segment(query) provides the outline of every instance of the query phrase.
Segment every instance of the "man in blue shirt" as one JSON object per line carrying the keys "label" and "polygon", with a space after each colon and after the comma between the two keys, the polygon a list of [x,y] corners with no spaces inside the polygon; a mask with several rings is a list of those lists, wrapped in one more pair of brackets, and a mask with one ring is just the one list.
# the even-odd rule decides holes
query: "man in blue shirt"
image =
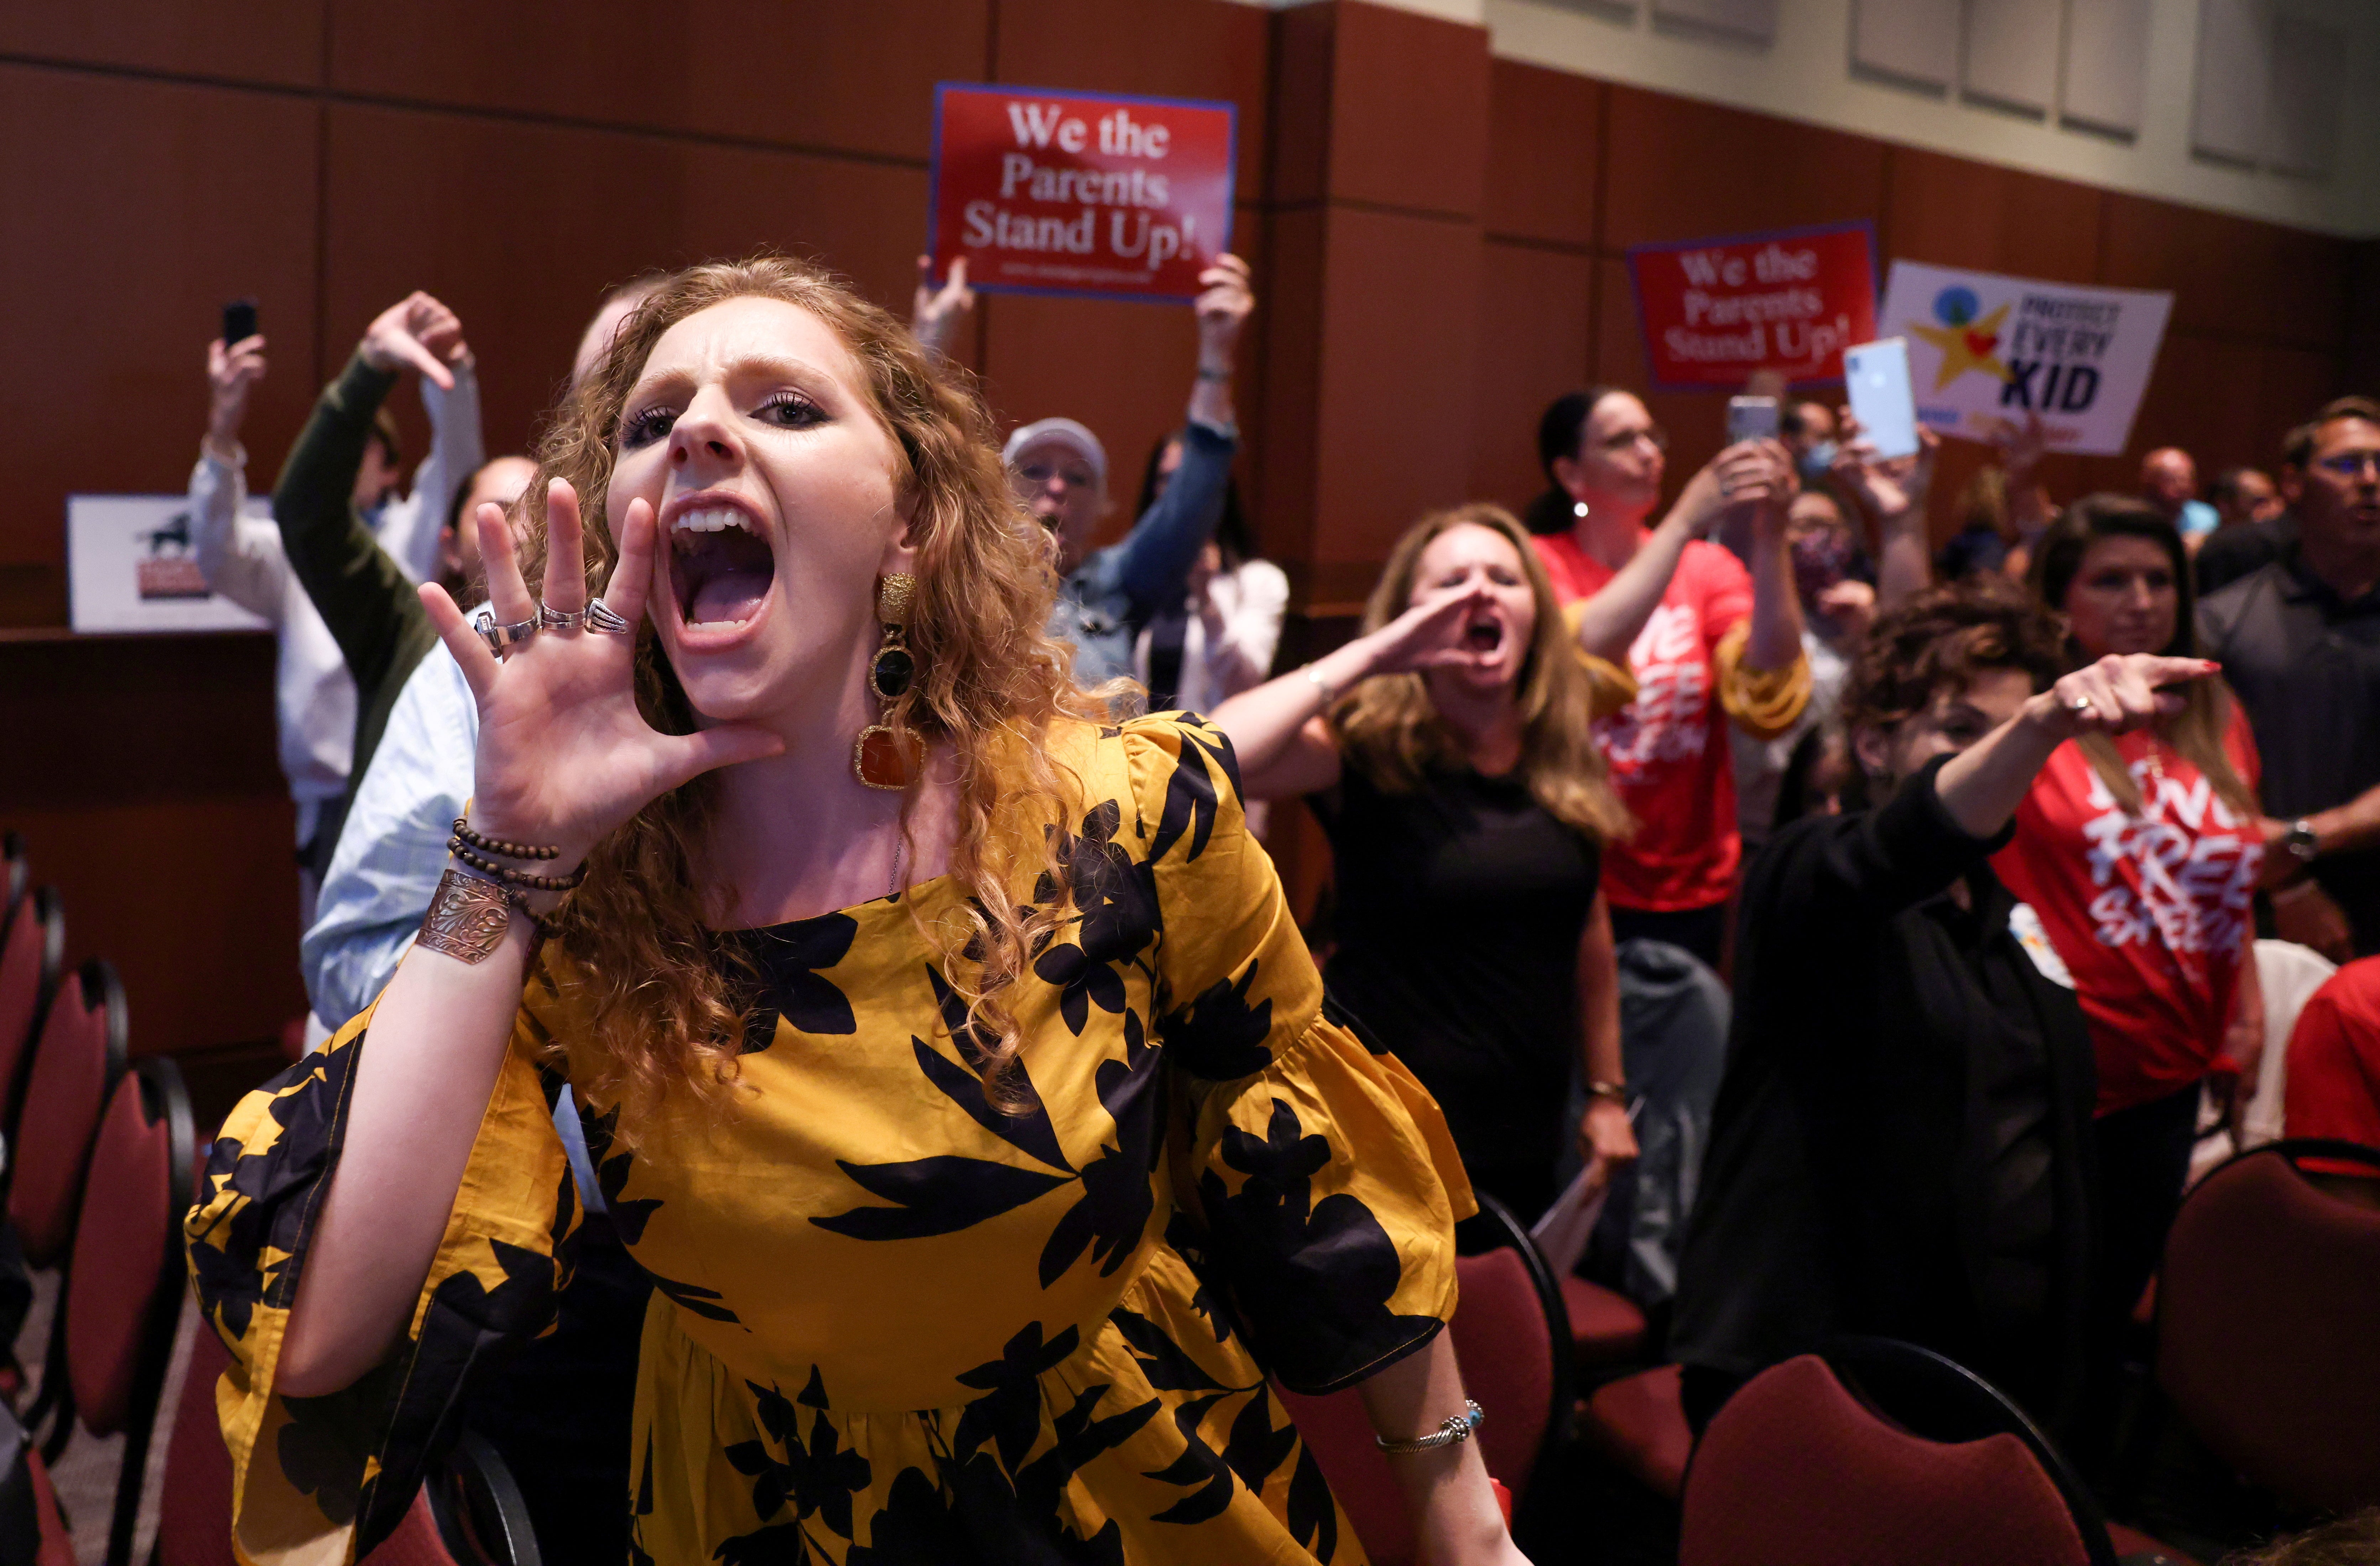
{"label": "man in blue shirt", "polygon": [[1238,438],[1230,392],[1236,341],[1254,303],[1246,263],[1226,253],[1200,275],[1202,291],[1196,303],[1199,347],[1197,371],[1187,410],[1181,464],[1160,495],[1121,542],[1091,552],[1089,541],[1110,508],[1108,459],[1103,446],[1087,427],[1070,419],[1044,419],[1015,430],[1002,453],[1022,499],[1050,533],[1062,586],[1048,631],[1075,647],[1076,682],[1090,689],[1132,673],[1134,643],[1142,627],[1159,611],[1183,599],[1193,565],[1216,528]]}

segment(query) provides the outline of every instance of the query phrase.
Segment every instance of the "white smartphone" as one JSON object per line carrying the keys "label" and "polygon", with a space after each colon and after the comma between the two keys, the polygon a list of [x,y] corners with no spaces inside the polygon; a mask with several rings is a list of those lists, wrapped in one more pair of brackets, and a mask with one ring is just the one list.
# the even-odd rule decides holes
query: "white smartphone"
{"label": "white smartphone", "polygon": [[1779,400],[1771,396],[1736,396],[1730,398],[1727,429],[1727,441],[1730,446],[1755,438],[1775,438],[1779,429]]}
{"label": "white smartphone", "polygon": [[1845,381],[1852,412],[1878,456],[1887,459],[1911,456],[1920,449],[1906,339],[1894,337],[1849,348],[1844,352]]}

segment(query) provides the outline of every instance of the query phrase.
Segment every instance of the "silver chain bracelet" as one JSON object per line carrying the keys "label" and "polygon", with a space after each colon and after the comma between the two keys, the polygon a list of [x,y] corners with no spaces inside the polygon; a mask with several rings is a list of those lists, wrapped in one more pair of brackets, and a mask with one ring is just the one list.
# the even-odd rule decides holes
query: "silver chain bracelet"
{"label": "silver chain bracelet", "polygon": [[1435,1433],[1410,1440],[1392,1441],[1376,1435],[1376,1443],[1382,1452],[1391,1455],[1409,1455],[1436,1450],[1467,1441],[1484,1421],[1484,1412],[1476,1401],[1466,1399],[1466,1413],[1448,1417]]}

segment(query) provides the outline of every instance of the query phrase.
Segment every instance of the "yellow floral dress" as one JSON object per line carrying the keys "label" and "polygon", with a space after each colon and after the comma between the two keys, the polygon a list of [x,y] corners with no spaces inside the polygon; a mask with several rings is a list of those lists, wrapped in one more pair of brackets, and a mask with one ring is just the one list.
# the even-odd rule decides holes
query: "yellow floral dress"
{"label": "yellow floral dress", "polygon": [[[1052,742],[1085,783],[1079,825],[1064,845],[1081,914],[1038,959],[1016,1000],[1031,1099],[1021,1113],[990,1104],[929,929],[962,893],[944,879],[825,916],[735,935],[764,976],[739,1066],[749,1093],[715,1122],[683,1116],[631,1151],[617,1144],[618,1107],[580,1106],[597,1180],[623,1242],[656,1284],[642,1334],[628,1496],[589,1499],[629,1508],[636,1561],[908,1563],[1360,1562],[1362,1550],[1267,1379],[1306,1392],[1345,1388],[1430,1340],[1454,1307],[1453,1226],[1474,1205],[1437,1107],[1403,1068],[1333,1020],[1268,856],[1245,830],[1228,741],[1199,719],[1169,714],[1108,728],[1069,725]],[[334,1168],[369,1012],[239,1107],[217,1142],[187,1233],[201,1308],[235,1355],[216,1399],[237,1468],[236,1537],[246,1560],[346,1561],[384,1537],[455,1430],[471,1373],[510,1340],[545,1327],[567,1275],[577,1203],[550,1109],[569,1072],[538,1063],[549,1038],[576,1064],[584,1033],[558,948],[538,964],[407,1342],[352,1389],[323,1399],[276,1395],[275,1365],[320,1199]]]}

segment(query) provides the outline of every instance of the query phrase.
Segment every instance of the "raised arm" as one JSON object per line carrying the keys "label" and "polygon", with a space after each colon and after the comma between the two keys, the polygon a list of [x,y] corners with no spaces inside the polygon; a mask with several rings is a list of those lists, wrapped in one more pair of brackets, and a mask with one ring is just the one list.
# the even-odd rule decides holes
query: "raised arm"
{"label": "raised arm", "polygon": [[1580,645],[1589,655],[1625,668],[1630,649],[1664,596],[1687,543],[1708,535],[1732,505],[1755,503],[1766,496],[1774,476],[1756,442],[1743,442],[1726,449],[1689,479],[1675,504],[1627,563],[1575,613]]}
{"label": "raised arm", "polygon": [[[512,1030],[532,944],[530,922],[490,881],[450,868],[419,941],[376,1007],[351,1091],[345,1141],[318,1223],[280,1361],[282,1393],[317,1396],[344,1389],[382,1360],[405,1328],[443,1234]],[[422,603],[470,682],[480,714],[472,824],[488,838],[559,847],[544,874],[568,875],[600,839],[655,796],[708,769],[778,752],[778,738],[738,725],[667,737],[647,727],[633,700],[633,638],[583,630],[538,633],[501,665],[440,588],[423,588]],[[583,608],[588,599],[576,495],[557,483],[548,499],[550,553],[542,600],[564,613]],[[536,615],[501,509],[485,505],[477,519],[494,610],[507,623]],[[650,507],[631,505],[606,602],[633,625],[643,615],[656,532]]]}
{"label": "raised arm", "polygon": [[1887,613],[1932,582],[1932,558],[1926,508],[1940,437],[1928,428],[1919,426],[1920,450],[1909,458],[1878,459],[1846,406],[1840,415],[1844,439],[1830,472],[1876,521],[1878,537],[1876,608]]}
{"label": "raised arm", "polygon": [[1246,797],[1255,800],[1297,797],[1335,786],[1340,777],[1340,752],[1326,716],[1342,696],[1373,675],[1421,670],[1461,656],[1454,644],[1469,610],[1488,598],[1484,589],[1463,585],[1427,596],[1390,625],[1350,642],[1318,660],[1225,701],[1208,718],[1232,740]]}
{"label": "raised arm", "polygon": [[211,343],[208,354],[210,418],[188,492],[194,556],[210,590],[251,612],[277,623],[282,614],[288,569],[275,529],[270,523],[244,517],[246,454],[239,438],[251,387],[265,375],[264,338],[257,335],[237,344]]}
{"label": "raised arm", "polygon": [[1108,554],[1107,569],[1142,618],[1182,599],[1192,566],[1220,520],[1231,464],[1237,451],[1235,413],[1231,394],[1236,342],[1254,303],[1246,263],[1227,253],[1201,275],[1202,291],[1196,305],[1199,348],[1196,375],[1189,401],[1182,463],[1160,498]]}
{"label": "raised arm", "polygon": [[415,582],[435,579],[439,567],[439,536],[463,486],[486,461],[480,388],[476,379],[476,363],[453,312],[439,305],[443,319],[432,323],[421,340],[431,352],[447,365],[452,383],[447,387],[424,375],[419,389],[431,429],[431,451],[416,471],[407,501],[382,524],[380,543]]}
{"label": "raised arm", "polygon": [[1747,669],[1763,672],[1789,669],[1803,658],[1803,616],[1785,529],[1786,509],[1797,490],[1791,459],[1779,443],[1766,439],[1749,443],[1753,452],[1722,474],[1726,489],[1737,504],[1753,506],[1753,543],[1750,565],[1754,589],[1749,634],[1743,663]]}
{"label": "raised arm", "polygon": [[932,257],[921,254],[917,259],[917,282],[913,300],[912,333],[921,347],[937,359],[948,357],[950,346],[964,320],[972,312],[976,297],[966,280],[968,261],[962,255],[952,262],[945,282],[938,288],[932,284]]}

